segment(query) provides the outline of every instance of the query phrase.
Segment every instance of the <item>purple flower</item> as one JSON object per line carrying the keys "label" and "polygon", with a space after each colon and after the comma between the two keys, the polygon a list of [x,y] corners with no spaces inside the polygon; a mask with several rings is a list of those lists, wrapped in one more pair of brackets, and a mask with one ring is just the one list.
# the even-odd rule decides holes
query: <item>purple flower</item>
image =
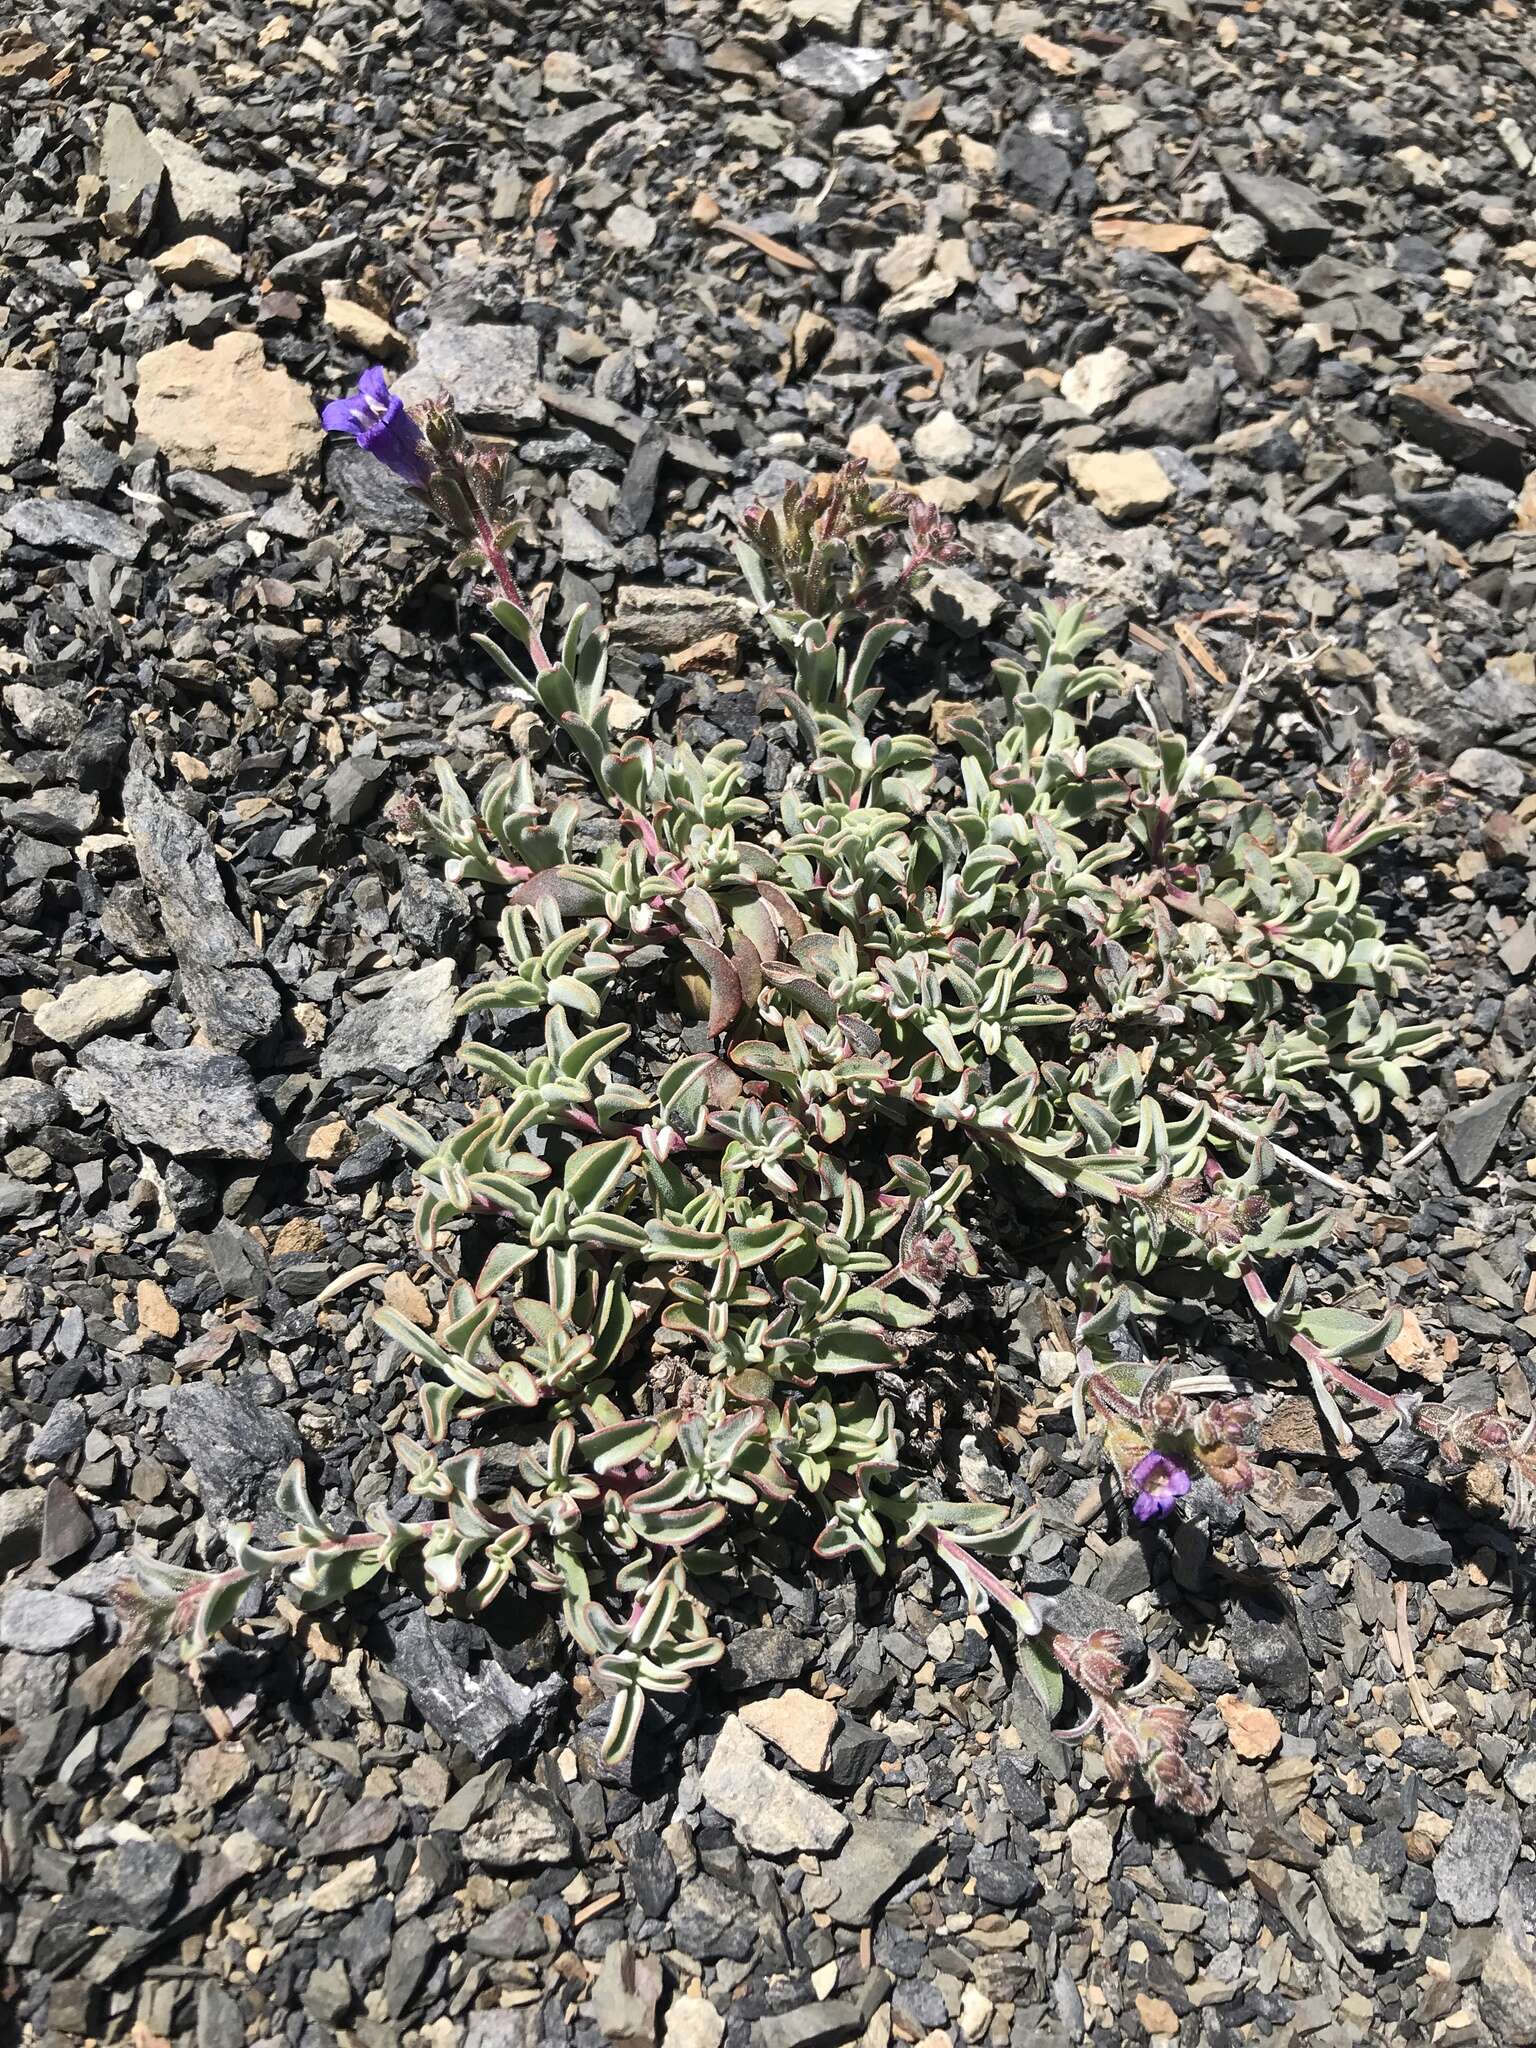
{"label": "purple flower", "polygon": [[433,461],[420,427],[400,398],[389,390],[383,369],[375,365],[361,375],[355,395],[329,402],[322,411],[322,424],[327,431],[349,433],[363,449],[377,458],[408,486],[423,490],[433,476]]}
{"label": "purple flower", "polygon": [[1148,1450],[1130,1470],[1129,1481],[1133,1490],[1132,1509],[1137,1519],[1144,1522],[1171,1511],[1178,1499],[1187,1494],[1191,1487],[1190,1474],[1180,1462],[1160,1451]]}

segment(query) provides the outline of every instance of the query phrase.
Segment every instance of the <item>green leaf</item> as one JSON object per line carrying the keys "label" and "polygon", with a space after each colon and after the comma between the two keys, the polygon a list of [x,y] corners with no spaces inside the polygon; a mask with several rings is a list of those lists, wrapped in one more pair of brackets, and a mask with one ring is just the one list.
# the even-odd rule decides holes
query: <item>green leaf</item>
{"label": "green leaf", "polygon": [[564,1189],[575,1209],[584,1213],[601,1209],[639,1155],[640,1148],[636,1140],[623,1138],[586,1145],[575,1151],[567,1162],[563,1179]]}
{"label": "green leaf", "polygon": [[1065,1682],[1061,1670],[1043,1647],[1040,1637],[1020,1636],[1017,1641],[1018,1669],[1042,1706],[1048,1723],[1053,1723],[1061,1710],[1065,1693]]}

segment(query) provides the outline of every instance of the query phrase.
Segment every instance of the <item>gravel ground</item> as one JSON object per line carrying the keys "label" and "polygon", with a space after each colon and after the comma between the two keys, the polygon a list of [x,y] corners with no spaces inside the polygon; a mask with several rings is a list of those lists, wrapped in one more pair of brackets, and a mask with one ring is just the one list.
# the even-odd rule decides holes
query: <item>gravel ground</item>
{"label": "gravel ground", "polygon": [[999,1646],[922,1567],[882,1589],[768,1546],[725,1620],[729,1658],[617,1774],[596,1758],[604,1709],[536,1617],[471,1624],[392,1595],[316,1621],[272,1603],[192,1678],[122,1641],[109,1593],[132,1547],[195,1562],[232,1516],[273,1525],[273,1481],[302,1452],[318,1499],[342,1514],[388,1495],[413,1389],[364,1312],[436,1305],[410,1234],[410,1176],[367,1112],[388,1102],[429,1120],[466,1086],[449,1054],[473,906],[414,856],[391,814],[445,749],[466,774],[504,750],[514,710],[456,638],[466,602],[415,504],[350,444],[321,444],[316,409],[378,359],[510,444],[520,477],[520,574],[618,618],[618,677],[701,737],[757,733],[755,646],[730,580],[728,518],[762,488],[854,453],[933,496],[957,522],[972,566],[940,584],[924,660],[961,692],[1040,595],[1091,598],[1149,691],[1196,732],[1221,708],[1189,635],[1236,673],[1247,645],[1297,650],[1244,725],[1245,772],[1267,784],[1333,774],[1362,736],[1414,737],[1449,776],[1429,840],[1378,869],[1381,904],[1435,963],[1414,1004],[1451,1033],[1410,1110],[1358,1146],[1342,1125],[1294,1140],[1354,1189],[1327,1257],[1339,1302],[1409,1311],[1389,1368],[1403,1385],[1530,1414],[1536,762],[1536,36],[1518,0],[891,6],[856,0],[671,0],[630,12],[496,0],[171,8],[39,7],[0,30],[0,668],[4,702],[0,1228],[1,2023],[18,2042],[673,2048],[1112,2043],[1536,2043],[1536,1783],[1526,1549],[1480,1470],[1467,1497],[1327,1447],[1309,1404],[1276,1383],[1264,1413],[1265,1476],[1233,1525],[1128,1530],[1035,1362],[1047,1309],[1021,1281],[994,1380],[930,1402],[934,1452],[982,1490],[1023,1485],[1051,1502],[1055,1575],[1134,1614],[1213,1751],[1219,1810],[1195,1827],[1108,1794],[1096,1758],[1052,1739]]}

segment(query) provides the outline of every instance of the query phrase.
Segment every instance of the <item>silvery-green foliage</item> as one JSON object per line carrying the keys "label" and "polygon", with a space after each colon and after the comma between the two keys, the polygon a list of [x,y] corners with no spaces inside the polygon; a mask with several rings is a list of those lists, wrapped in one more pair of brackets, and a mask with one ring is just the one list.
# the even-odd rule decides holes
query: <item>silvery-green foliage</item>
{"label": "silvery-green foliage", "polygon": [[[722,1652],[708,1616],[708,1586],[788,1506],[812,1517],[817,1552],[880,1572],[919,1539],[1020,1632],[1026,1671],[1053,1712],[1067,1672],[1086,1695],[1116,1771],[1142,1770],[1159,1797],[1199,1807],[1176,1710],[1129,1704],[1119,1640],[1067,1638],[1008,1574],[1031,1540],[1028,1514],[936,1497],[923,1445],[904,1445],[888,1387],[919,1367],[937,1305],[983,1269],[977,1218],[1062,1243],[1061,1277],[1078,1314],[1084,1396],[1123,1475],[1154,1445],[1180,1445],[1229,1491],[1246,1483],[1241,1403],[1203,1417],[1153,1369],[1127,1365],[1113,1341],[1131,1311],[1154,1329],[1165,1297],[1237,1299],[1244,1275],[1313,1244],[1322,1226],[1295,1219],[1266,1139],[1279,1116],[1340,1100],[1361,1119],[1403,1094],[1431,1033],[1395,1022],[1383,1000],[1427,963],[1368,907],[1353,856],[1403,826],[1411,779],[1403,762],[1353,774],[1338,812],[1260,804],[1180,736],[1140,725],[1081,605],[1033,617],[1029,655],[997,664],[993,697],[949,719],[949,759],[879,688],[902,590],[949,545],[933,517],[846,474],[759,517],[741,563],[786,672],[763,699],[798,747],[799,768],[771,800],[750,791],[737,741],[702,753],[615,725],[602,628],[578,611],[553,660],[530,678],[494,645],[505,672],[547,717],[554,762],[585,772],[584,798],[517,757],[467,793],[445,765],[426,831],[458,880],[478,886],[501,954],[467,986],[460,1006],[488,1030],[463,1050],[487,1093],[468,1123],[434,1131],[391,1111],[379,1117],[418,1162],[420,1245],[452,1282],[431,1333],[386,1308],[376,1322],[421,1374],[425,1443],[398,1444],[421,1514],[347,1535],[323,1527],[294,1478],[282,1503],[292,1526],[271,1554],[236,1533],[237,1572],[202,1582],[190,1623],[204,1642],[254,1573],[284,1566],[305,1602],[334,1597],[380,1570],[415,1569],[432,1589],[483,1605],[510,1583],[549,1595],[615,1697],[610,1754],[631,1742],[646,1693],[677,1689]],[[1391,1329],[1309,1308],[1299,1266],[1274,1299],[1250,1295],[1276,1340],[1367,1358]],[[644,1019],[674,1001],[701,1027],[699,1047],[658,1066]],[[516,1479],[482,1495],[475,1426],[521,1445]],[[501,600],[492,615],[526,649],[540,645],[522,611]],[[506,1042],[499,1016],[539,1011]]]}

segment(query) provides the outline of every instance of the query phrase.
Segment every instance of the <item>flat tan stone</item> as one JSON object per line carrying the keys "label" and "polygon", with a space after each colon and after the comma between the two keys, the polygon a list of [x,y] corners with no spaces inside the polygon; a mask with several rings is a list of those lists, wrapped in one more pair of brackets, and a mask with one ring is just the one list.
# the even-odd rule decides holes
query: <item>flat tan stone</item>
{"label": "flat tan stone", "polygon": [[1282,1729],[1276,1717],[1270,1710],[1243,1700],[1235,1695],[1227,1695],[1217,1701],[1218,1709],[1227,1728],[1232,1748],[1239,1757],[1249,1761],[1262,1761],[1273,1755],[1282,1740]]}
{"label": "flat tan stone", "polygon": [[1076,488],[1091,498],[1096,509],[1107,518],[1142,518],[1164,507],[1175,495],[1175,486],[1149,451],[1136,450],[1120,452],[1096,452],[1069,456],[1068,467]]}
{"label": "flat tan stone", "polygon": [[206,288],[239,282],[242,270],[241,257],[218,237],[206,233],[187,237],[152,257],[151,264],[156,274],[172,282],[191,288]]}
{"label": "flat tan stone", "polygon": [[779,1696],[751,1703],[740,1709],[740,1718],[757,1734],[765,1738],[805,1772],[818,1773],[823,1770],[838,1717],[834,1704],[794,1687]]}
{"label": "flat tan stone", "polygon": [[423,1329],[430,1329],[433,1321],[432,1310],[425,1294],[405,1273],[396,1271],[386,1275],[380,1284],[380,1292],[386,1304],[407,1320]]}
{"label": "flat tan stone", "polygon": [[886,428],[877,421],[869,421],[858,427],[850,435],[847,448],[850,456],[865,461],[874,476],[887,477],[899,475],[902,468],[902,456],[898,445]]}
{"label": "flat tan stone", "polygon": [[148,1277],[138,1281],[136,1300],[139,1331],[172,1340],[180,1333],[181,1320],[178,1312],[159,1283]]}
{"label": "flat tan stone", "polygon": [[286,369],[267,367],[260,338],[246,332],[221,335],[208,350],[183,341],[149,353],[140,360],[136,415],[139,432],[156,444],[171,465],[210,473],[239,484],[264,485],[283,483],[317,454],[322,438],[315,400]]}
{"label": "flat tan stone", "polygon": [[324,323],[345,340],[366,354],[387,361],[402,354],[406,346],[404,337],[387,319],[365,306],[338,293],[326,296],[323,315]]}

